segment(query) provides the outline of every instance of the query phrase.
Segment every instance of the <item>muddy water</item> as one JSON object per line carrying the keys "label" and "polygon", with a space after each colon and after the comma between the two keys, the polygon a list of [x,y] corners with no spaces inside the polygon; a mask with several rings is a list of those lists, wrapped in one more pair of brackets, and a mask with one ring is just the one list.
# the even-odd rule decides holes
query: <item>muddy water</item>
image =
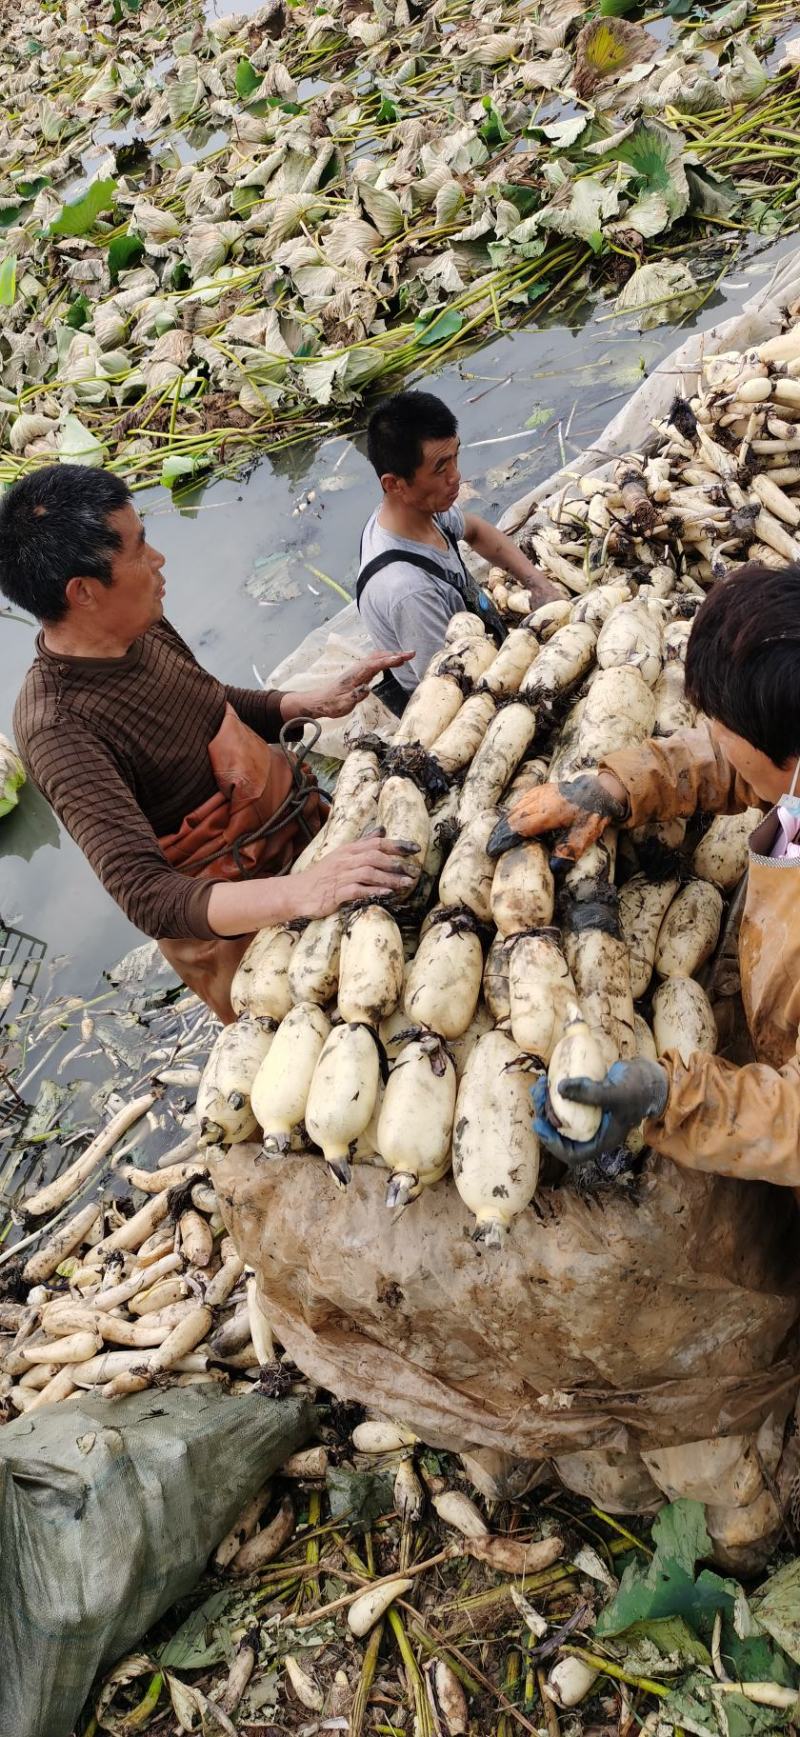
{"label": "muddy water", "polygon": [[[311,630],[335,614],[354,585],[359,530],[376,502],[375,483],[357,436],[298,446],[276,461],[263,460],[245,482],[221,481],[207,488],[192,507],[177,508],[160,488],[136,496],[151,541],[167,555],[167,614],[203,661],[224,680],[253,686]],[[678,340],[669,327],[641,336],[624,333],[602,308],[574,330],[558,326],[498,336],[467,362],[444,369],[431,383],[458,415],[463,443],[464,496],[474,510],[494,521],[508,504],[557,467],[562,458],[588,445],[648,371]],[[59,992],[87,994],[104,969],[141,939],[104,892],[76,848],[34,789],[26,787],[18,811],[0,822],[0,920],[42,940]],[[33,653],[33,626],[0,618],[0,731],[10,734],[14,696]],[[705,328],[736,309],[764,282],[788,240],[733,271],[726,287],[703,308],[696,323]]]}

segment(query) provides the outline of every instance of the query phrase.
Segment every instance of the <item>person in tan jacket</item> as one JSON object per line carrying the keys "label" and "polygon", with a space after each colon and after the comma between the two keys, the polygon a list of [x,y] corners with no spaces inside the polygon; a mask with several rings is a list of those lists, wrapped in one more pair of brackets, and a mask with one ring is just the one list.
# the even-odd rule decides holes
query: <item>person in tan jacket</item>
{"label": "person in tan jacket", "polygon": [[557,830],[556,858],[575,861],[610,823],[633,828],[650,821],[691,816],[694,812],[735,813],[757,805],[766,816],[752,834],[739,944],[742,995],[755,1061],[739,1067],[717,1055],[697,1051],[684,1063],[674,1050],[655,1063],[642,1058],[616,1063],[602,1083],[582,1079],[560,1082],[560,1090],[574,1101],[600,1106],[604,1114],[595,1140],[579,1144],[564,1140],[547,1118],[544,1079],[534,1088],[535,1128],[547,1148],[570,1164],[619,1148],[630,1129],[644,1120],[644,1139],[653,1149],[688,1168],[800,1187],[800,792],[795,794],[800,766],[800,566],[773,570],[750,564],[716,585],[705,599],[693,623],[686,659],[686,693],[704,719],[698,728],[607,756],[598,771],[561,786],[549,783],[523,797],[509,816],[509,842]]}

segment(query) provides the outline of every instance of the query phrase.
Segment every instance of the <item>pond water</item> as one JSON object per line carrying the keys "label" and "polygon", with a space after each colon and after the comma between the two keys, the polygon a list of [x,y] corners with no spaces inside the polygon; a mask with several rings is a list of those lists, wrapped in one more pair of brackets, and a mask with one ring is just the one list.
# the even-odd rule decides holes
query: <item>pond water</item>
{"label": "pond water", "polygon": [[[375,481],[356,435],[306,443],[257,465],[246,481],[222,480],[208,487],[193,506],[178,508],[161,488],[136,496],[151,540],[166,556],[167,614],[204,663],[225,680],[250,686],[270,671],[308,632],[343,606],[338,587],[353,590],[360,528],[377,502]],[[463,444],[462,474],[470,507],[491,519],[561,463],[561,449],[575,454],[589,444],[653,365],[679,341],[668,326],[642,336],[624,332],[602,307],[573,329],[556,325],[497,336],[466,362],[443,369],[430,383],[458,414]],[[60,993],[89,994],[107,967],[141,939],[101,888],[79,852],[35,790],[26,786],[18,809],[0,823],[0,921],[38,938],[46,951],[40,989],[52,973]],[[734,267],[728,282],[707,302],[694,323],[705,329],[741,306],[793,244],[789,237]],[[0,618],[0,731],[10,734],[14,697],[32,656],[34,631],[30,624]]]}

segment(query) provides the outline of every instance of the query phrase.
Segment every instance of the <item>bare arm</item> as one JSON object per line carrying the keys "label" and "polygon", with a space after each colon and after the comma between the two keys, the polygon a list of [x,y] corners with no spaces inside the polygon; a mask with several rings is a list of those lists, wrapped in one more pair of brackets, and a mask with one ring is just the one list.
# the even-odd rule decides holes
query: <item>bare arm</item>
{"label": "bare arm", "polygon": [[374,835],[337,848],[309,868],[296,874],[240,883],[216,882],[212,885],[207,914],[210,927],[219,936],[236,936],[298,917],[313,918],[329,915],[342,905],[358,899],[408,891],[411,874],[396,842]]}
{"label": "bare arm", "polygon": [[472,513],[464,516],[465,539],[476,552],[491,564],[501,567],[530,590],[532,609],[540,604],[563,596],[565,592],[542,569],[535,566],[512,539],[482,518]]}

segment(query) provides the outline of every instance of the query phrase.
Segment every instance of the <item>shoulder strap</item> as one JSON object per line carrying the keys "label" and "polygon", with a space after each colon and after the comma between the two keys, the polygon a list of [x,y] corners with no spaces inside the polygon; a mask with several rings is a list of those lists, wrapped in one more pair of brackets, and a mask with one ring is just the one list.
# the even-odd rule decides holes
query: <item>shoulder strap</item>
{"label": "shoulder strap", "polygon": [[462,559],[457,540],[448,530],[444,532],[459,564],[463,578],[463,589],[442,571],[441,567],[434,559],[399,548],[386,550],[365,564],[358,576],[356,586],[356,602],[359,607],[364,590],[369,582],[377,573],[396,562],[401,562],[418,568],[434,578],[439,585],[448,587],[456,593],[469,612],[479,616],[496,643],[501,644],[507,635],[507,629],[487,594],[471,578]]}
{"label": "shoulder strap", "polygon": [[368,562],[361,570],[358,576],[356,588],[356,602],[359,603],[364,590],[372,577],[385,568],[396,563],[402,563],[419,568],[442,584],[449,585],[451,589],[457,589],[434,559],[399,548],[385,550]]}

